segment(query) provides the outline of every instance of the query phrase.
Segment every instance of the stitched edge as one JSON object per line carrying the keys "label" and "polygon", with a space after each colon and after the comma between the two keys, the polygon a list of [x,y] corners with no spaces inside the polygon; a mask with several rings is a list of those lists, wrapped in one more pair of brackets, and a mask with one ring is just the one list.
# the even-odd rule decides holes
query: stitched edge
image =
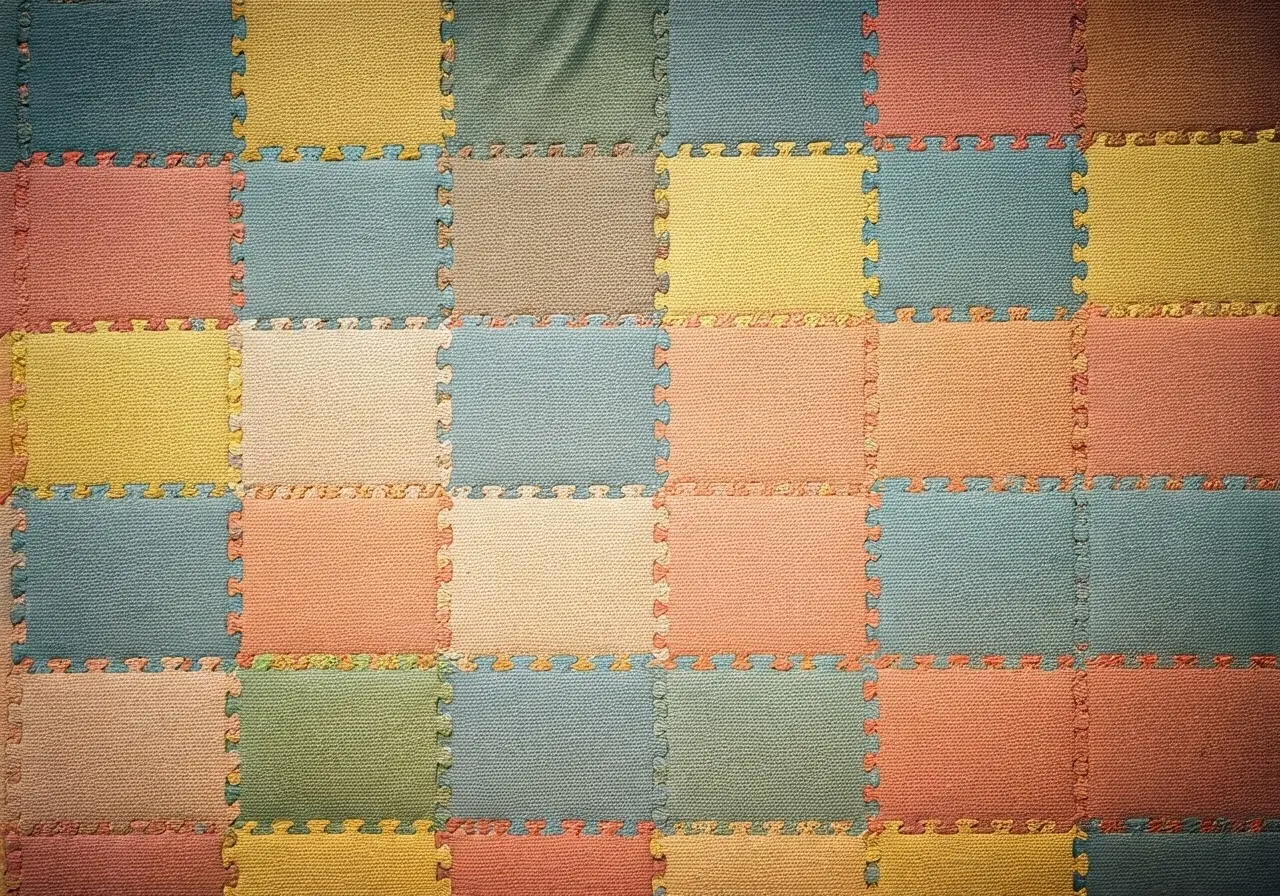
{"label": "stitched edge", "polygon": [[879,50],[879,38],[877,30],[878,0],[870,0],[868,7],[861,15],[861,33],[865,45],[862,54],[862,69],[867,78],[867,83],[862,93],[862,101],[864,109],[864,132],[869,137],[873,137],[878,123],[878,109],[876,105],[876,96],[878,89],[878,73],[875,67],[876,60]]}
{"label": "stitched edge", "polygon": [[655,101],[654,110],[658,123],[658,130],[654,136],[653,145],[655,149],[662,146],[668,136],[670,127],[669,112],[670,89],[669,76],[670,24],[668,0],[654,0],[653,31],[655,42],[655,57],[653,71],[655,82]]}
{"label": "stitched edge", "polygon": [[1082,303],[1088,303],[1087,288],[1088,207],[1087,184],[1088,163],[1077,143],[1073,141],[1072,171],[1070,175],[1070,187],[1074,195],[1074,204],[1072,210],[1072,225],[1076,232],[1076,238],[1071,246],[1072,261],[1076,269],[1071,282],[1073,294],[1079,297]]}
{"label": "stitched edge", "polygon": [[27,424],[25,415],[26,401],[26,371],[27,349],[24,331],[18,330],[11,334],[9,353],[10,398],[7,410],[11,418],[10,446],[10,495],[16,486],[24,481],[28,460],[26,445]]}
{"label": "stitched edge", "polygon": [[1087,109],[1087,55],[1086,36],[1087,0],[1074,0],[1071,17],[1070,55],[1071,121],[1073,127],[1079,131],[1086,129]]}
{"label": "stitched edge", "polygon": [[437,288],[440,293],[440,316],[447,318],[451,316],[455,302],[452,273],[454,259],[452,191],[454,183],[451,158],[447,152],[442,152],[436,156],[436,169],[441,181],[436,190],[437,213],[436,217],[437,239],[437,248],[445,253],[445,258],[437,267]]}
{"label": "stitched edge", "polygon": [[1075,469],[1072,482],[1074,575],[1075,595],[1073,625],[1075,658],[1072,687],[1073,711],[1073,793],[1077,823],[1088,817],[1089,723],[1087,667],[1085,660],[1089,649],[1089,603],[1090,583],[1089,508],[1085,492],[1090,483],[1088,463],[1088,389],[1087,328],[1090,312],[1081,309],[1071,320],[1071,364],[1073,425],[1072,446]]}

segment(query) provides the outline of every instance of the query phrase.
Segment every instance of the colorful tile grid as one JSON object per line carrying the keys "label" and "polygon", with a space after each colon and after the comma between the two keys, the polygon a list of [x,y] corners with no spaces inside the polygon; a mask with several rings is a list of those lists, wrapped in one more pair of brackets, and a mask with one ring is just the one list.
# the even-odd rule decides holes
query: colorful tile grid
{"label": "colorful tile grid", "polygon": [[0,106],[0,212],[14,239],[0,257],[0,348],[6,356],[2,525],[10,529],[4,878],[17,896],[303,896],[353,894],[750,896],[754,894],[1270,894],[1280,873],[1280,224],[1280,6],[1246,1],[1035,0],[824,0],[820,2],[337,0],[3,1],[0,34],[14,101]]}

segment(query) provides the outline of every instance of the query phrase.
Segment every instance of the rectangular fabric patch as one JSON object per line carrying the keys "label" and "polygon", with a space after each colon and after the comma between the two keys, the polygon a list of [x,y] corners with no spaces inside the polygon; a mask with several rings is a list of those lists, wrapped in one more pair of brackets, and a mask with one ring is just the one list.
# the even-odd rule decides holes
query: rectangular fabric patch
{"label": "rectangular fabric patch", "polygon": [[16,754],[22,782],[8,793],[24,827],[40,822],[76,821],[93,825],[103,822],[126,825],[137,819],[171,819],[224,826],[235,818],[235,806],[229,806],[223,789],[236,757],[225,750],[228,727],[224,703],[233,680],[219,672],[21,674],[20,739]]}
{"label": "rectangular fabric patch", "polygon": [[82,333],[57,332],[25,335],[14,342],[15,368],[25,379],[25,397],[15,407],[15,417],[25,423],[25,485],[43,489],[55,484],[88,485],[150,483],[211,484],[220,487],[238,477],[229,463],[229,349],[227,332],[213,329],[187,330],[172,328],[159,331],[143,330]]}
{"label": "rectangular fabric patch", "polygon": [[242,319],[388,317],[398,319],[439,315],[448,298],[438,284],[438,272],[449,261],[437,230],[448,218],[447,209],[437,201],[438,192],[447,186],[446,176],[439,171],[440,148],[426,146],[418,160],[390,159],[320,163],[312,153],[297,162],[237,166],[244,185],[237,195],[242,211],[243,245],[238,248],[244,271]]}
{"label": "rectangular fabric patch", "polygon": [[825,896],[833,892],[854,896],[867,892],[864,874],[865,837],[851,835],[846,831],[829,834],[802,833],[798,834],[701,833],[687,834],[678,831],[674,836],[663,836],[656,841],[664,862],[663,874],[653,885],[665,887],[666,896],[754,896],[764,892],[780,896]]}
{"label": "rectangular fabric patch", "polygon": [[36,164],[25,170],[26,265],[23,270],[29,324],[43,330],[53,321],[70,321],[83,328],[97,320],[126,321],[132,318],[227,318],[231,311],[233,270],[229,253],[233,237],[231,201],[232,174],[229,166],[119,167],[111,164],[81,165],[71,160],[57,167]]}
{"label": "rectangular fabric patch", "polygon": [[765,667],[742,670],[722,665],[716,669],[694,670],[683,664],[665,676],[666,812],[670,821],[711,821],[727,827],[730,823],[779,821],[791,833],[800,822],[816,822],[823,831],[836,822],[861,828],[868,814],[863,792],[863,759],[873,743],[863,730],[869,707],[863,699],[861,673],[835,669],[829,665],[780,671]]}
{"label": "rectangular fabric patch", "polygon": [[443,836],[450,855],[449,880],[452,888],[451,896],[508,896],[513,893],[555,892],[559,896],[645,896],[652,893],[655,860],[650,854],[650,835],[619,836],[611,830],[597,835],[583,835],[577,825],[565,824],[566,833],[556,835],[537,834],[515,835],[502,830],[472,831],[456,830]]}
{"label": "rectangular fabric patch", "polygon": [[447,515],[452,532],[450,582],[445,586],[453,649],[465,655],[626,655],[651,651],[656,627],[654,565],[660,554],[653,532],[659,516],[651,498],[492,498],[459,498]]}
{"label": "rectangular fabric patch", "polygon": [[204,834],[163,832],[49,834],[16,837],[10,840],[9,865],[14,878],[20,874],[20,892],[25,896],[66,896],[67,892],[83,896],[219,896],[231,882],[232,871],[223,865],[222,832],[212,831]]}
{"label": "rectangular fabric patch", "polygon": [[1074,873],[1084,869],[1073,856],[1073,833],[970,833],[901,833],[899,824],[890,822],[883,833],[872,836],[868,850],[874,857],[878,876],[876,891],[883,896],[915,896],[924,892],[948,896],[984,892],[1016,894],[1020,896],[1075,896]]}
{"label": "rectangular fabric patch", "polygon": [[305,826],[280,822],[270,830],[262,830],[252,821],[239,828],[224,853],[225,859],[237,867],[237,882],[227,890],[228,896],[340,896],[368,892],[373,885],[379,894],[418,894],[422,896],[449,896],[449,882],[437,879],[447,865],[447,854],[436,846],[437,835],[427,823],[415,823],[412,833],[398,833],[394,821],[377,826],[366,824],[362,833],[358,823],[343,824],[340,832],[326,833],[323,822],[310,822]]}
{"label": "rectangular fabric patch", "polygon": [[879,328],[877,393],[879,410],[874,438],[878,448],[878,468],[881,476],[918,478],[935,477],[1069,476],[1073,469],[1072,333],[1069,322],[934,322],[925,325],[887,326]]}
{"label": "rectangular fabric patch", "polygon": [[1003,821],[1016,832],[1026,831],[1029,820],[1052,822],[1058,830],[1067,831],[1076,815],[1073,674],[1072,670],[1044,671],[1036,669],[883,669],[877,672],[879,786],[876,791],[880,818],[901,821],[909,831],[933,821],[939,831],[955,831],[959,820],[971,819],[984,831]]}
{"label": "rectangular fabric patch", "polygon": [[556,833],[565,820],[583,821],[593,832],[601,822],[620,822],[627,833],[634,833],[638,824],[653,821],[659,799],[654,770],[655,740],[654,673],[645,667],[644,657],[636,657],[625,671],[598,666],[593,671],[574,671],[564,657],[537,666],[524,658],[502,664],[488,663],[450,677],[454,697],[450,707],[452,761],[445,780],[451,791],[449,810],[452,820],[508,820],[516,832],[524,832],[527,820],[545,820],[548,833]]}
{"label": "rectangular fabric patch", "polygon": [[1261,137],[1256,143],[1176,144],[1160,141],[1153,145],[1135,145],[1132,136],[1124,147],[1095,142],[1085,153],[1087,172],[1084,179],[1088,208],[1082,219],[1089,236],[1082,257],[1088,266],[1085,287],[1092,303],[1113,307],[1150,306],[1208,301],[1249,302],[1274,300],[1273,284],[1280,278],[1280,229],[1266,223],[1272,210],[1280,205],[1280,144]]}
{"label": "rectangular fabric patch", "polygon": [[512,492],[521,486],[539,486],[546,494],[555,486],[640,486],[654,490],[659,484],[655,462],[660,448],[654,434],[657,413],[654,390],[658,383],[654,354],[663,334],[658,327],[636,322],[613,326],[569,326],[557,323],[544,327],[522,322],[504,326],[465,323],[452,331],[452,344],[441,355],[441,364],[450,367],[449,391],[453,418],[444,439],[451,445],[453,489],[500,486]]}
{"label": "rectangular fabric patch", "polygon": [[1108,821],[1136,818],[1175,819],[1198,818],[1259,818],[1280,816],[1280,755],[1270,748],[1280,737],[1280,678],[1270,669],[1120,669],[1096,667],[1088,672],[1089,816]]}
{"label": "rectangular fabric patch", "polygon": [[1034,138],[1026,148],[1013,149],[1013,138],[1003,137],[988,145],[967,137],[956,151],[943,151],[941,138],[930,138],[920,152],[903,147],[876,155],[877,170],[872,179],[878,190],[879,218],[867,231],[879,249],[875,269],[880,291],[868,302],[882,320],[892,320],[896,310],[912,307],[923,321],[933,308],[966,309],[983,306],[1007,317],[1011,308],[1026,309],[1035,320],[1059,318],[1079,307],[1082,298],[1073,291],[1073,278],[1084,276],[1084,268],[1073,261],[1073,251],[1085,236],[1073,226],[1073,213],[1084,208],[1084,195],[1073,192],[1073,174],[1084,167],[1073,145],[1057,149],[1047,148],[1045,138]]}
{"label": "rectangular fabric patch", "polygon": [[665,463],[668,488],[681,484],[758,484],[767,490],[778,484],[829,483],[843,490],[861,489],[865,480],[864,447],[865,381],[869,375],[864,363],[869,328],[860,326],[750,328],[727,326],[665,327],[669,343],[659,362],[667,365],[666,387],[658,393],[669,409],[665,432],[670,454]]}
{"label": "rectangular fabric patch", "polygon": [[1274,349],[1280,341],[1280,319],[1261,317],[1240,319],[1196,316],[1172,319],[1130,319],[1103,317],[1089,320],[1084,342],[1088,369],[1088,464],[1090,473],[1139,476],[1204,474],[1276,477],[1280,472],[1280,392],[1268,386],[1280,377],[1280,355]]}
{"label": "rectangular fabric patch", "polygon": [[283,157],[292,157],[299,147],[323,147],[329,157],[340,156],[342,146],[359,145],[371,156],[387,145],[401,146],[403,155],[415,157],[421,144],[439,144],[452,130],[441,113],[453,104],[443,94],[438,64],[444,52],[441,30],[443,8],[433,3],[408,5],[391,0],[369,0],[357,6],[338,4],[324,6],[285,4],[272,0],[236,0],[232,13],[245,20],[246,35],[234,48],[244,56],[244,73],[232,80],[233,94],[244,96],[246,115],[236,130],[244,139],[246,158],[256,158],[261,148],[281,148]]}
{"label": "rectangular fabric patch", "polygon": [[879,581],[877,640],[883,653],[890,655],[1044,656],[1051,659],[1073,653],[1076,641],[1076,523],[1073,496],[1067,491],[995,491],[982,487],[954,493],[935,486],[920,494],[889,487],[873,515],[881,537],[871,545],[878,557],[873,566]]}
{"label": "rectangular fabric patch", "polygon": [[1280,831],[1241,833],[1174,833],[1170,832],[1103,834],[1090,833],[1086,844],[1088,867],[1085,883],[1091,896],[1131,896],[1136,893],[1193,893],[1205,896],[1269,896],[1280,877]]}
{"label": "rectangular fabric patch", "polygon": [[411,496],[374,495],[365,497],[290,497],[264,490],[245,497],[233,545],[244,563],[240,586],[243,607],[239,620],[242,653],[331,654],[429,653],[447,644],[447,629],[439,617],[436,590],[445,568],[440,553],[448,542],[447,521],[440,518],[450,501],[437,491]]}
{"label": "rectangular fabric patch", "polygon": [[668,242],[668,256],[657,269],[669,279],[667,293],[657,297],[658,306],[677,319],[705,315],[845,314],[862,312],[869,283],[863,274],[863,261],[871,256],[862,238],[862,226],[873,213],[872,199],[863,192],[863,175],[875,166],[856,144],[848,144],[842,154],[831,154],[826,143],[810,144],[808,155],[793,155],[789,146],[775,155],[760,155],[755,144],[740,145],[736,156],[722,155],[723,145],[707,145],[705,154],[694,156],[686,145],[673,157],[659,156],[656,169],[669,180],[667,188],[659,191],[659,229]]}
{"label": "rectangular fabric patch", "polygon": [[338,329],[268,330],[244,329],[240,334],[242,341],[243,410],[241,416],[244,480],[249,485],[317,485],[438,484],[442,478],[438,429],[448,411],[437,404],[438,352],[449,340],[444,329]]}
{"label": "rectangular fabric patch", "polygon": [[778,656],[831,654],[855,659],[867,652],[867,556],[866,549],[868,500],[863,496],[741,496],[671,494],[665,498],[666,525],[659,535],[666,543],[666,556],[658,573],[664,583],[665,655],[707,658],[714,654],[772,654]]}
{"label": "rectangular fabric patch", "polygon": [[12,535],[12,549],[22,559],[13,576],[18,632],[15,655],[32,659],[37,671],[66,663],[80,672],[90,660],[108,661],[121,671],[125,659],[142,658],[158,669],[161,658],[180,657],[193,662],[208,657],[221,659],[229,666],[237,644],[228,632],[228,582],[237,572],[228,557],[228,518],[240,505],[234,497],[142,497],[142,487],[133,487],[126,496],[115,498],[98,493],[86,498],[58,497],[42,501],[25,492],[14,502],[23,519]]}
{"label": "rectangular fabric patch", "polygon": [[455,315],[604,314],[610,317],[654,311],[656,241],[653,224],[655,211],[653,158],[648,156],[452,159],[452,269]]}
{"label": "rectangular fabric patch", "polygon": [[1280,601],[1276,601],[1273,583],[1280,578],[1280,492],[1184,489],[1111,490],[1096,487],[1088,493],[1089,563],[1088,625],[1090,649],[1093,654],[1156,655],[1163,657],[1198,654],[1209,664],[1217,656],[1233,656],[1243,663],[1250,655],[1280,655]]}
{"label": "rectangular fabric patch", "polygon": [[432,657],[390,657],[373,669],[368,657],[316,657],[312,668],[276,669],[270,656],[258,657],[251,668],[237,671],[241,693],[227,702],[238,721],[239,784],[231,792],[238,801],[240,822],[256,821],[263,827],[287,819],[300,828],[309,820],[326,819],[338,830],[344,820],[357,819],[375,826],[382,820],[396,820],[405,829],[416,821],[432,819],[443,796],[438,787],[438,771],[448,755],[438,741],[447,731],[436,705],[450,694]]}

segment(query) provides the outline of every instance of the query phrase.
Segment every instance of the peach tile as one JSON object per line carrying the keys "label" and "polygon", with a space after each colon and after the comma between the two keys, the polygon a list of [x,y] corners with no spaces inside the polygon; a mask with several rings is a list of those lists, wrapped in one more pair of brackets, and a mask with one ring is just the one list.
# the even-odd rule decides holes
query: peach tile
{"label": "peach tile", "polygon": [[564,896],[637,896],[650,893],[656,866],[649,849],[650,836],[646,833],[627,835],[516,835],[496,832],[470,833],[456,831],[443,835],[451,854],[450,878],[453,896],[505,896],[512,893],[555,893]]}
{"label": "peach tile", "polygon": [[436,596],[439,549],[447,543],[448,531],[442,531],[437,517],[450,500],[442,495],[421,497],[313,498],[245,497],[241,514],[243,570],[242,652],[247,653],[398,653],[435,651],[445,632],[437,620]]}
{"label": "peach tile", "polygon": [[1280,816],[1280,730],[1280,671],[1260,669],[1127,669],[1101,668],[1088,671],[1089,747],[1089,815],[1103,819],[1211,817],[1236,820]]}
{"label": "peach tile", "polygon": [[661,837],[658,843],[665,861],[660,882],[669,896],[755,896],[764,892],[776,896],[826,896],[833,893],[852,895],[868,892],[865,882],[866,838],[845,833],[821,834],[749,834],[736,832],[731,834],[679,834]]}
{"label": "peach tile", "polygon": [[724,327],[669,328],[670,347],[665,354],[671,381],[664,393],[671,412],[666,432],[670,447],[668,487],[679,482],[863,482],[864,329],[857,326],[756,328]]}
{"label": "peach tile", "polygon": [[864,496],[736,496],[670,495],[665,499],[668,512],[666,582],[668,589],[666,645],[673,656],[753,653],[858,655],[866,651],[866,518],[868,503]]}
{"label": "peach tile", "polygon": [[1064,321],[1006,321],[998,322],[962,322],[896,323],[879,327],[877,392],[880,406],[875,433],[879,474],[892,477],[965,477],[1022,475],[1065,476],[1073,472],[1072,430],[1071,323]]}
{"label": "peach tile", "polygon": [[984,828],[994,820],[1013,820],[1016,830],[1029,819],[1050,820],[1064,831],[1074,819],[1074,708],[1071,670],[911,669],[888,668],[878,671],[879,799],[880,817],[913,825],[932,819],[950,831],[958,819],[975,819]]}
{"label": "peach tile", "polygon": [[1090,473],[1124,475],[1189,474],[1274,476],[1280,472],[1280,390],[1274,386],[1280,377],[1280,319],[1264,317],[1241,318],[1192,316],[1181,318],[1096,318],[1088,321],[1085,344],[1088,367],[1088,464]]}

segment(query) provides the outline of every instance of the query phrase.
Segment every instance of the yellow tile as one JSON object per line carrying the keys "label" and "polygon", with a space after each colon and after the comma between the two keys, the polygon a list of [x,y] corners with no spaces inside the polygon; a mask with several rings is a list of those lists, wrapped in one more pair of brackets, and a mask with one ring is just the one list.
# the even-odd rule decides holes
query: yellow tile
{"label": "yellow tile", "polygon": [[323,146],[331,157],[345,144],[375,148],[400,143],[415,157],[419,144],[441,144],[445,135],[452,132],[452,121],[445,122],[441,111],[453,105],[441,92],[442,12],[439,2],[406,3],[395,0],[314,3],[303,0],[234,0],[232,13],[246,20],[246,38],[232,42],[235,49],[244,51],[244,76],[233,75],[233,95],[245,95],[246,115],[239,134],[246,140],[246,158],[255,158],[262,147],[282,147],[287,158],[300,146]]}
{"label": "yellow tile", "polygon": [[825,834],[676,834],[658,838],[654,847],[666,861],[663,877],[654,884],[665,886],[667,896],[754,896],[765,893],[775,896],[824,896],[835,893],[853,895],[864,892],[864,838],[843,833]]}
{"label": "yellow tile", "polygon": [[229,465],[229,350],[227,330],[171,330],[122,332],[52,332],[20,336],[15,346],[16,379],[25,379],[25,393],[14,400],[16,417],[25,427],[26,472],[22,484],[37,488],[58,484],[204,483],[222,487],[239,476]]}
{"label": "yellow tile", "polygon": [[1083,179],[1088,207],[1079,222],[1088,229],[1087,245],[1078,256],[1088,264],[1084,285],[1091,303],[1109,306],[1190,302],[1276,302],[1276,284],[1280,279],[1280,228],[1275,219],[1280,202],[1280,146],[1263,133],[1254,144],[1233,143],[1176,145],[1158,141],[1155,145],[1106,146],[1100,141],[1086,150],[1087,173]]}
{"label": "yellow tile", "polygon": [[1084,862],[1073,857],[1074,833],[930,833],[902,834],[891,823],[886,830],[871,837],[867,854],[878,870],[878,896],[968,896],[977,892],[989,896],[1075,896],[1073,873]]}
{"label": "yellow tile", "polygon": [[411,896],[448,896],[449,881],[437,879],[437,862],[447,864],[447,851],[436,849],[434,831],[419,822],[413,833],[396,833],[396,821],[382,823],[382,832],[358,833],[359,821],[333,826],[330,830],[342,829],[340,833],[324,833],[323,821],[308,823],[309,832],[288,833],[290,822],[277,823],[272,832],[257,834],[251,822],[235,833],[233,842],[224,848],[224,862],[238,866],[238,883],[227,890],[229,896]]}
{"label": "yellow tile", "polygon": [[826,154],[820,144],[812,144],[808,155],[779,154],[771,156],[753,155],[751,144],[740,156],[692,156],[686,146],[674,158],[658,157],[657,170],[669,172],[669,186],[658,191],[659,208],[667,207],[666,219],[657,218],[657,229],[669,235],[669,257],[657,263],[658,272],[669,274],[669,291],[656,299],[671,317],[723,314],[760,315],[783,313],[863,313],[864,294],[876,286],[863,275],[863,262],[870,255],[862,237],[864,222],[875,213],[874,196],[863,192],[863,176],[875,163],[850,143],[845,154]]}

